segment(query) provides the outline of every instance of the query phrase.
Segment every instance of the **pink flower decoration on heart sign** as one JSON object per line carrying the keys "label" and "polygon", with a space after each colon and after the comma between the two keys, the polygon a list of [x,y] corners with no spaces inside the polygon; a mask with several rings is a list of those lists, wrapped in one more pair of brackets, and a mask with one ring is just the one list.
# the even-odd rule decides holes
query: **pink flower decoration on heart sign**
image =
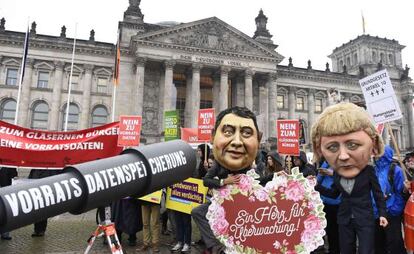
{"label": "pink flower decoration on heart sign", "polygon": [[303,186],[300,182],[294,181],[290,181],[287,186],[285,190],[286,199],[289,200],[298,201],[303,199],[305,191]]}

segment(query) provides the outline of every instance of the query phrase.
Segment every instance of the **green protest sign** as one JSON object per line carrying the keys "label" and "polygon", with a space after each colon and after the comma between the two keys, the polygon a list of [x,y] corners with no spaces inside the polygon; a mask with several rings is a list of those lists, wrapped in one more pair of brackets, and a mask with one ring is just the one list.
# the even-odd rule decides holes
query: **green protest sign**
{"label": "green protest sign", "polygon": [[174,140],[179,138],[178,130],[179,126],[179,115],[177,110],[173,110],[175,111],[168,111],[164,112],[164,137],[165,141],[167,141]]}

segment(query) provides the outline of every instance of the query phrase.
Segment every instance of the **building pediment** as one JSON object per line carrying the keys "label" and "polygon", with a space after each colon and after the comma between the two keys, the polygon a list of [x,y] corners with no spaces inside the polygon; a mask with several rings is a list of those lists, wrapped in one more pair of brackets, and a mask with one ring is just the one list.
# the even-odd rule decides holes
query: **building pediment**
{"label": "building pediment", "polygon": [[180,48],[187,48],[192,50],[197,49],[206,50],[236,54],[247,55],[258,57],[272,58],[278,62],[280,62],[284,57],[273,50],[256,41],[247,35],[238,30],[219,19],[215,17],[210,18],[183,24],[147,33],[137,35],[133,37],[134,42],[151,42],[160,44],[164,47],[173,46],[180,46]]}

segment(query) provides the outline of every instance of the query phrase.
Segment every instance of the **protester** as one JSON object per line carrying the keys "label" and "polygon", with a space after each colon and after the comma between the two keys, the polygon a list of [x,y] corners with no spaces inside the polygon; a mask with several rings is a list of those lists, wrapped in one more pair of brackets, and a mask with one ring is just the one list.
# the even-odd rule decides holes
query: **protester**
{"label": "protester", "polygon": [[[218,114],[213,132],[213,151],[216,162],[211,170],[209,170],[203,179],[204,186],[211,188],[219,188],[228,184],[234,184],[239,182],[240,178],[240,174],[246,173],[251,167],[256,157],[261,137],[259,133],[255,115],[249,109],[242,107],[235,107],[226,109]],[[191,214],[199,229],[207,249],[206,253],[224,253],[225,248],[215,237],[206,218],[206,214],[210,203],[206,203],[193,209]]]}
{"label": "protester", "polygon": [[350,103],[339,103],[325,109],[313,126],[311,132],[314,155],[317,160],[323,157],[334,170],[334,183],[331,189],[326,188],[320,184],[316,184],[316,189],[326,196],[335,198],[342,194],[342,200],[339,206],[337,219],[339,224],[340,250],[341,254],[356,254],[356,236],[359,241],[358,254],[374,254],[375,219],[371,197],[372,192],[379,211],[379,224],[383,227],[387,226],[385,201],[373,167],[369,165],[372,156],[382,156],[384,148],[382,139],[378,134],[367,112],[362,108]]}
{"label": "protester", "polygon": [[124,233],[128,235],[128,246],[134,246],[137,244],[137,240],[136,233],[142,230],[142,218],[140,201],[135,198],[128,197],[112,203],[112,220],[115,224],[118,237],[121,242],[122,240],[122,234]]}
{"label": "protester", "polygon": [[152,247],[152,250],[155,254],[160,252],[159,244],[160,240],[160,205],[150,202],[142,201],[141,206],[142,215],[143,231],[143,245],[138,248],[137,251],[145,251]]}
{"label": "protester", "polygon": [[266,159],[267,157],[266,163],[266,167],[260,178],[260,183],[261,185],[265,185],[265,184],[273,179],[275,173],[277,173],[286,172],[282,164],[282,160],[279,154],[275,151],[271,151],[267,154]]}
{"label": "protester", "polygon": [[[321,194],[321,198],[323,202],[324,206],[325,217],[327,222],[327,225],[325,229],[328,240],[329,254],[340,254],[339,245],[339,235],[337,217],[339,205],[341,201],[341,196],[338,196],[336,199],[327,197]],[[323,158],[321,166],[318,168],[317,183],[327,188],[331,188],[332,184],[334,183],[333,170]]]}
{"label": "protester", "polygon": [[[29,174],[29,179],[39,179],[59,174],[63,171],[61,170],[39,169],[32,169]],[[47,219],[40,221],[34,223],[34,232],[32,233],[32,237],[44,237],[47,226]]]}
{"label": "protester", "polygon": [[[12,185],[12,179],[17,176],[17,172],[16,168],[5,167],[1,167],[0,170],[0,187],[4,187]],[[1,234],[1,239],[6,240],[11,240],[12,238],[9,232],[4,232],[2,233]]]}
{"label": "protester", "polygon": [[316,176],[316,171],[314,166],[308,162],[306,154],[304,151],[300,151],[300,155],[298,156],[294,156],[293,159],[293,167],[299,167],[299,172],[303,174],[304,177],[311,176],[309,175]]}
{"label": "protester", "polygon": [[[377,177],[386,201],[387,219],[389,223],[387,227],[383,228],[377,224],[375,238],[375,254],[402,254],[406,252],[402,235],[401,224],[405,205],[405,201],[402,195],[404,184],[403,185],[404,178],[402,170],[393,159],[394,152],[388,144],[384,150],[384,155],[375,161],[375,168]],[[377,211],[375,208],[374,210],[377,215]]]}
{"label": "protester", "polygon": [[177,242],[171,249],[172,252],[178,252],[180,251],[185,253],[191,251],[191,239],[192,229],[191,220],[191,216],[192,215],[177,211],[174,211],[174,214],[176,226],[176,238]]}
{"label": "protester", "polygon": [[[200,161],[199,162],[197,169],[194,174],[195,178],[201,179],[206,175],[208,168],[208,164],[207,159],[209,158],[210,152],[210,147],[206,144],[199,144],[197,148],[197,154]],[[204,155],[208,154],[207,155],[207,156]]]}
{"label": "protester", "polygon": [[406,199],[408,199],[410,193],[412,192],[411,187],[411,181],[413,181],[414,179],[414,152],[411,152],[407,153],[403,161],[407,170],[406,172],[407,174],[407,179],[404,183],[404,191]]}

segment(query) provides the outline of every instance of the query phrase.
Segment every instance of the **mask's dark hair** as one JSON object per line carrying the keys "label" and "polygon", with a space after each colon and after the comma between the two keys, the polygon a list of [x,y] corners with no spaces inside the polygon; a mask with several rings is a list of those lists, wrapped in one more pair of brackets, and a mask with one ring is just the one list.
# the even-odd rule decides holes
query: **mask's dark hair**
{"label": "mask's dark hair", "polygon": [[252,119],[257,133],[257,137],[259,140],[259,131],[255,114],[250,110],[248,108],[244,107],[235,106],[235,107],[228,108],[220,112],[217,117],[216,120],[213,132],[213,136],[215,134],[221,122],[225,115],[230,114],[234,114],[240,117],[245,118]]}

